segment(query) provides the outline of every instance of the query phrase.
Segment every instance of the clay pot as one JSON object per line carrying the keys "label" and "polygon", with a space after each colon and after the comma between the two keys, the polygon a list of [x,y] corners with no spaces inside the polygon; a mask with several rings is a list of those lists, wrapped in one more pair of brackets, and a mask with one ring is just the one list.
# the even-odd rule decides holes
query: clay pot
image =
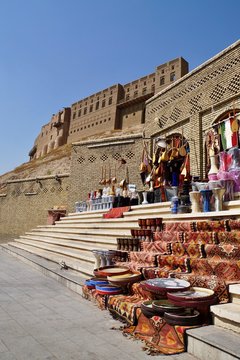
{"label": "clay pot", "polygon": [[179,314],[169,312],[165,312],[164,314],[164,318],[167,323],[174,326],[176,325],[183,326],[193,326],[201,324],[201,320],[200,313],[196,310],[190,309],[186,309],[181,313],[177,313]]}
{"label": "clay pot", "polygon": [[141,310],[145,317],[146,316],[147,318],[151,318],[151,317],[156,315],[156,311],[157,310],[153,309],[152,304],[152,300],[148,300],[144,301],[141,305]]}

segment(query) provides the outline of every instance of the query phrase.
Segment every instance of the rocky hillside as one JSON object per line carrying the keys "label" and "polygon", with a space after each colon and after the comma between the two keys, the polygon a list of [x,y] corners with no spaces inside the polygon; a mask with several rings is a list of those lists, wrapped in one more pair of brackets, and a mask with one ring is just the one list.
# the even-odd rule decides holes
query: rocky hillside
{"label": "rocky hillside", "polygon": [[[17,167],[13,170],[0,176],[0,187],[6,183],[6,181],[18,179],[33,178],[41,176],[69,173],[70,172],[71,154],[71,144],[67,144],[62,146],[57,149],[53,150],[48,154],[40,158],[23,164]],[[87,137],[81,140],[91,140],[111,137],[115,136],[119,137],[136,133],[141,133],[143,130],[143,126],[142,124],[123,130],[116,130],[104,132],[100,133],[96,136]]]}
{"label": "rocky hillside", "polygon": [[6,181],[11,180],[28,178],[32,178],[42,176],[56,174],[69,173],[70,169],[71,155],[71,143],[63,146],[40,158],[23,164],[17,167],[13,170],[0,176],[0,185],[4,184]]}

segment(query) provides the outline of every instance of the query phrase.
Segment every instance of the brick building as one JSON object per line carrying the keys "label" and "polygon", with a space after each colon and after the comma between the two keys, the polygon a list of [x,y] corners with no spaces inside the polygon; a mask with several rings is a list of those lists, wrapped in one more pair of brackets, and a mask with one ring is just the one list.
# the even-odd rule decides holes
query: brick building
{"label": "brick building", "polygon": [[52,150],[66,143],[70,143],[82,140],[92,136],[96,136],[117,130],[132,128],[145,123],[145,101],[158,92],[177,80],[188,72],[188,63],[181,57],[158,66],[155,72],[133,81],[124,85],[118,84],[113,85],[106,89],[102,90],[71,105],[71,108],[65,108],[61,111],[53,115],[49,123],[43,126],[40,133],[36,139],[33,147],[29,153],[30,159],[38,158],[48,153]]}
{"label": "brick building", "polygon": [[[21,179],[7,183],[0,195],[0,234],[20,234],[34,226],[44,222],[46,217],[46,209],[56,205],[66,204],[68,211],[74,211],[74,202],[86,199],[88,192],[102,187],[99,183],[102,177],[102,169],[107,169],[107,177],[111,166],[113,176],[116,172],[118,182],[124,179],[128,168],[130,182],[135,183],[139,191],[142,186],[139,170],[141,159],[143,139],[143,133],[151,151],[156,139],[160,137],[170,137],[175,134],[183,134],[189,143],[190,151],[191,175],[198,175],[202,178],[206,176],[206,148],[205,144],[207,131],[223,121],[236,112],[238,122],[238,147],[240,147],[240,132],[239,128],[240,114],[240,40],[233,44],[189,73],[178,73],[174,82],[170,81],[171,70],[181,69],[181,58],[175,64],[169,63],[164,68],[158,67],[155,73],[155,87],[153,96],[153,74],[123,86],[117,85],[93,95],[72,105],[75,112],[74,120],[72,110],[70,127],[62,141],[73,141],[70,173],[63,177],[60,183],[54,175],[45,179]],[[36,148],[31,157],[40,156],[61,143],[56,140],[61,134],[53,124],[70,115],[71,109],[67,108],[61,116],[53,117],[50,123],[44,126],[41,133],[35,141]],[[100,120],[103,127],[105,117],[100,118],[108,108],[112,109],[109,115],[108,128],[124,128],[142,122],[142,114],[145,110],[143,130],[135,133],[96,139],[90,138],[100,126]],[[99,125],[92,126],[90,121],[94,108],[96,118],[98,116]],[[157,83],[160,87],[160,78],[164,73],[166,77],[166,83],[162,84],[163,88],[157,89]],[[87,101],[86,114],[82,116],[78,114],[82,102],[82,109]],[[96,110],[97,100],[101,104],[105,98],[105,107]],[[135,106],[140,106],[142,101],[142,109],[137,112]],[[77,129],[86,126],[85,133]],[[121,166],[121,158],[126,161],[125,166]],[[82,124],[88,118],[89,123]],[[108,105],[111,96],[112,104]],[[92,104],[93,110],[89,111]]]}
{"label": "brick building", "polygon": [[71,119],[68,139],[68,143],[70,143],[84,139],[93,135],[103,134],[106,132],[131,128],[145,123],[145,101],[161,90],[165,88],[184,75],[188,72],[188,63],[181,57],[170,61],[157,67],[155,72],[142,77],[124,85],[116,84],[110,87],[92,95],[71,105]]}
{"label": "brick building", "polygon": [[30,160],[38,158],[48,153],[52,150],[57,148],[62,145],[66,144],[67,140],[70,122],[71,108],[64,108],[56,114],[52,115],[50,122],[42,126],[41,131],[34,143],[33,148],[29,151]]}
{"label": "brick building", "polygon": [[[152,144],[157,137],[171,137],[172,134],[180,134],[184,133],[184,137],[189,141],[190,148],[191,174],[198,175],[203,179],[206,175],[206,148],[205,143],[207,131],[224,118],[234,113],[239,113],[240,105],[240,40],[233,44],[172,84],[154,96],[146,102],[146,113],[145,136],[152,139]],[[239,122],[239,114],[237,118]]]}

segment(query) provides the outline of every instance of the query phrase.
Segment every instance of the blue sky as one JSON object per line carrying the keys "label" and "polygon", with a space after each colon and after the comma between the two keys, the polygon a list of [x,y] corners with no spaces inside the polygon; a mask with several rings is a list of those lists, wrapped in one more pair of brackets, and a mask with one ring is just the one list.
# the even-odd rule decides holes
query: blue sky
{"label": "blue sky", "polygon": [[80,99],[116,83],[123,84],[154,71],[155,67],[167,61],[180,56],[184,57],[189,63],[190,71],[239,39],[239,27],[237,14],[240,14],[240,0],[234,0],[72,0],[0,0],[0,174],[9,171],[28,160],[28,154],[42,126],[50,120],[52,114]]}

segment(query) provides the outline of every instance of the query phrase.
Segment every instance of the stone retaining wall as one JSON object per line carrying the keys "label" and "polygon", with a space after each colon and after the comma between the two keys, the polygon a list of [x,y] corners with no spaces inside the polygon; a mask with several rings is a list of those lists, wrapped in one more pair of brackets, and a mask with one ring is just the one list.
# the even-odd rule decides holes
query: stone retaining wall
{"label": "stone retaining wall", "polygon": [[39,177],[37,178],[8,181],[5,188],[2,191],[0,195],[0,232],[2,241],[6,237],[10,238],[15,235],[19,235],[39,225],[45,225],[47,222],[47,210],[55,206],[67,205],[69,189],[69,177],[68,173],[63,175]]}

